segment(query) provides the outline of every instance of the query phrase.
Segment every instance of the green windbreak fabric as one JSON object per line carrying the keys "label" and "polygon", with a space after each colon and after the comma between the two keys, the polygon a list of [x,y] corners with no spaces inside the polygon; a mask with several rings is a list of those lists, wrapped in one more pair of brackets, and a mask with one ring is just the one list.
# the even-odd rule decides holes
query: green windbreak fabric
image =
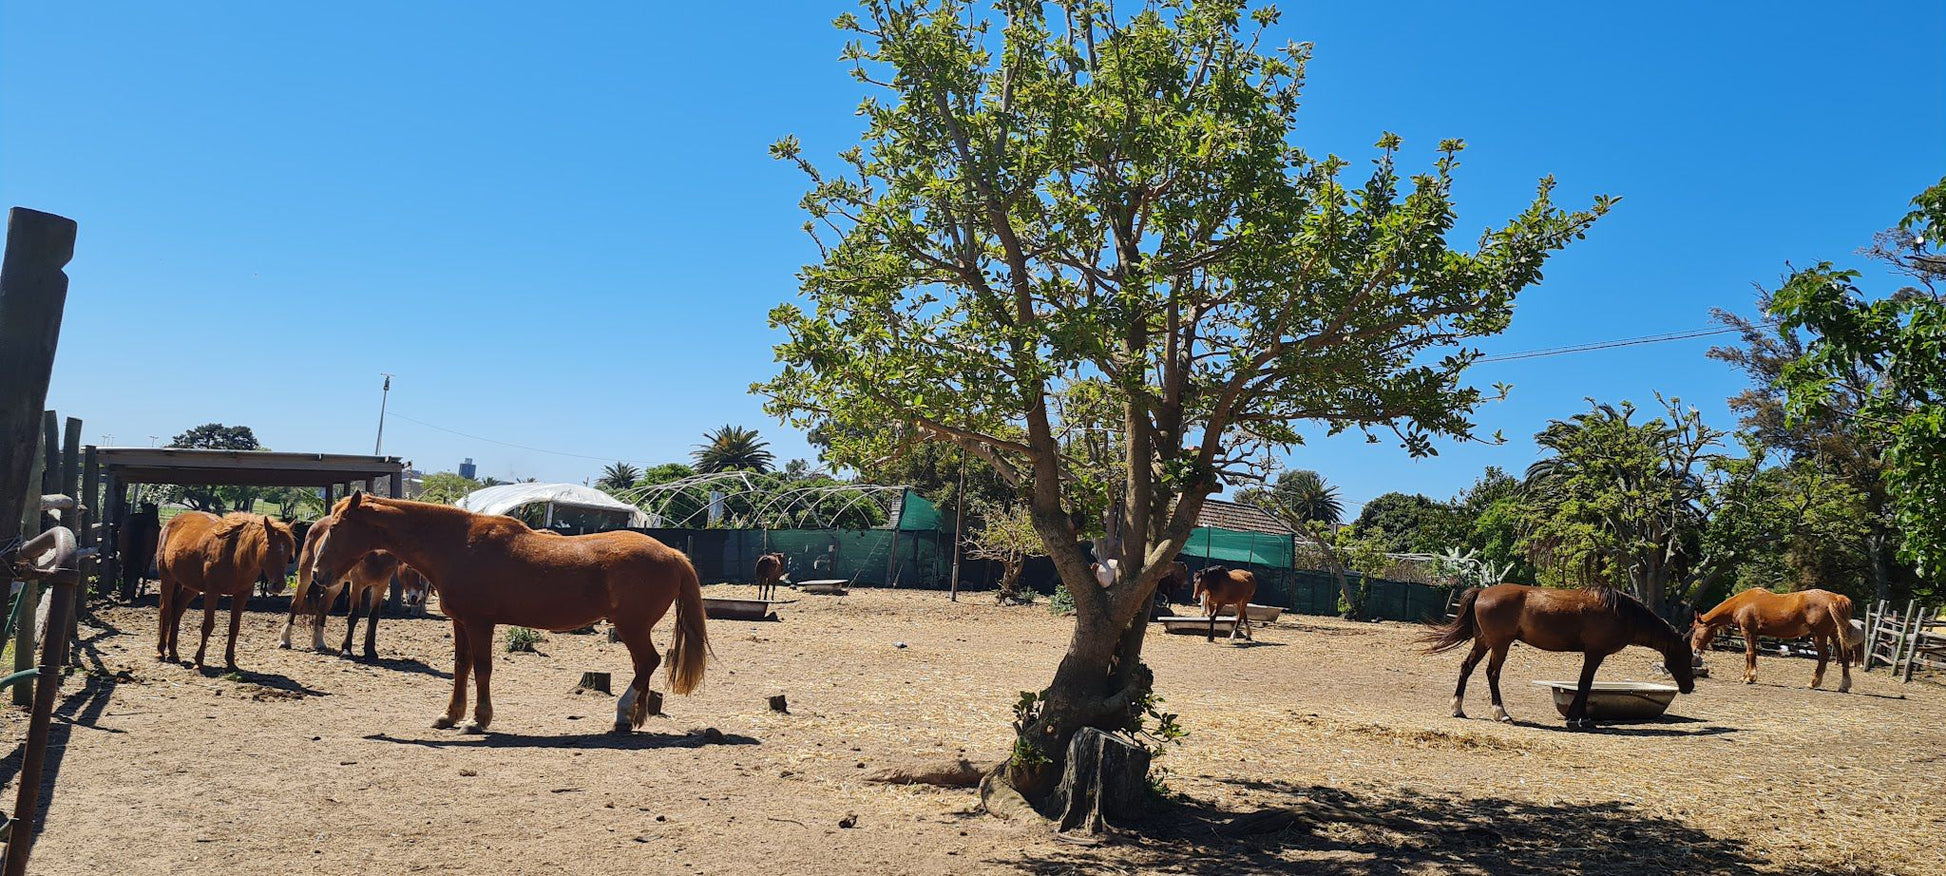
{"label": "green windbreak fabric", "polygon": [[945,530],[943,516],[938,508],[922,496],[910,490],[906,490],[903,495],[902,509],[898,519],[898,529],[902,531],[936,531]]}
{"label": "green windbreak fabric", "polygon": [[1192,536],[1182,552],[1184,556],[1197,557],[1214,562],[1245,564],[1282,569],[1291,568],[1293,563],[1293,541],[1292,536],[1236,531],[1213,527],[1200,527],[1192,531]]}

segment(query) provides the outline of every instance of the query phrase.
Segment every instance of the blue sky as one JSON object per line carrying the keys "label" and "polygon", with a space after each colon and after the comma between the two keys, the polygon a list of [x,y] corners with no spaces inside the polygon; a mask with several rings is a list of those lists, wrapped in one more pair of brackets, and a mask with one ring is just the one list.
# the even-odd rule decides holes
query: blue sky
{"label": "blue sky", "polygon": [[[248,424],[275,449],[370,452],[382,370],[397,373],[384,448],[436,471],[473,456],[486,474],[580,481],[607,459],[682,460],[704,430],[727,422],[760,427],[781,459],[811,455],[802,437],[766,418],[746,387],[773,369],[765,311],[796,293],[793,273],[815,253],[800,229],[802,178],[764,155],[767,144],[792,132],[822,161],[855,141],[858,87],[835,60],[841,40],[827,22],[850,3],[578,4],[544,12],[538,4],[0,4],[0,201],[71,215],[82,227],[50,405],[87,420],[89,441],[139,445],[209,420]],[[1512,329],[1485,349],[1506,352],[1704,327],[1711,305],[1750,311],[1753,282],[1773,282],[1787,262],[1848,261],[1946,166],[1946,5],[1928,3],[1391,4],[1284,3],[1280,37],[1317,43],[1299,141],[1309,150],[1364,160],[1380,131],[1397,130],[1420,165],[1443,136],[1469,141],[1458,182],[1462,242],[1520,208],[1541,174],[1556,174],[1564,203],[1612,193],[1624,201],[1522,298]],[[1703,358],[1706,340],[1479,366],[1478,381],[1513,383],[1513,398],[1481,411],[1481,424],[1509,435],[1508,445],[1448,447],[1430,461],[1347,436],[1298,448],[1291,463],[1324,471],[1354,506],[1393,488],[1447,497],[1492,463],[1517,471],[1535,458],[1528,435],[1593,398],[1650,404],[1657,388],[1698,404],[1721,426],[1740,377]]]}

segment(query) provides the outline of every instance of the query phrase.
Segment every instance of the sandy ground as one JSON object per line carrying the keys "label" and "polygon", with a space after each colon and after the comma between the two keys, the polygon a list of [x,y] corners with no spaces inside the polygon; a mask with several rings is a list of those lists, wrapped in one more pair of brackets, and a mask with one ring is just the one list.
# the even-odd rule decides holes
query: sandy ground
{"label": "sandy ground", "polygon": [[[1475,682],[1468,721],[1446,717],[1458,655],[1424,657],[1410,651],[1410,626],[1285,617],[1249,648],[1156,634],[1146,656],[1190,736],[1161,759],[1176,798],[1132,837],[1089,848],[1055,841],[1046,827],[978,815],[971,791],[873,785],[861,778],[878,767],[959,755],[991,761],[1006,750],[1010,702],[1049,679],[1070,627],[1040,607],[997,608],[981,593],[953,605],[940,593],[857,591],[847,597],[804,597],[773,623],[711,622],[716,658],[703,689],[633,736],[609,736],[613,698],[570,692],[583,670],[625,671],[625,653],[602,635],[548,634],[537,654],[500,655],[494,676],[496,732],[480,737],[430,729],[450,690],[450,625],[437,619],[385,622],[377,666],[273,647],[282,609],[266,599],[245,618],[241,680],[153,661],[153,605],[106,609],[86,635],[90,673],[68,679],[50,761],[58,775],[34,867],[39,873],[221,873],[1016,872],[1682,873],[1933,872],[1946,862],[1946,688],[1858,674],[1853,694],[1808,690],[1809,662],[1765,658],[1757,686],[1736,684],[1729,654],[1665,722],[1569,734],[1533,678],[1572,678],[1578,659],[1516,648],[1504,678],[1515,726],[1487,722],[1484,673]],[[1314,816],[1276,832],[1226,839],[1214,827],[1243,813],[1300,806]],[[1648,679],[1657,655],[1631,648],[1605,665],[1603,679]],[[10,711],[3,730],[20,739],[25,713]],[[786,693],[791,713],[770,713],[765,698]],[[18,754],[0,764],[0,778],[17,772]]]}

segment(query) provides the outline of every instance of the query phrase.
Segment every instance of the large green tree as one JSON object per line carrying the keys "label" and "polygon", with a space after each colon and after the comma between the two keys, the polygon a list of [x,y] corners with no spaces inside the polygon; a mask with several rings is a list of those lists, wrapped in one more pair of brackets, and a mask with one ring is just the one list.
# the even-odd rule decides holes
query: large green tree
{"label": "large green tree", "polygon": [[1696,546],[1707,518],[1711,491],[1706,475],[1713,460],[1719,459],[1723,433],[1706,425],[1697,411],[1674,400],[1664,400],[1666,415],[1637,422],[1633,404],[1593,405],[1590,411],[1551,423],[1534,438],[1547,455],[1529,467],[1525,481],[1526,512],[1523,547],[1545,582],[1568,585],[1603,584],[1627,589],[1654,609],[1686,596],[1696,570],[1707,564]]}
{"label": "large green tree", "polygon": [[[1035,527],[1075,604],[1074,634],[1049,686],[1019,702],[1015,754],[987,786],[990,800],[1011,787],[1040,802],[1057,786],[1071,736],[1083,727],[1124,729],[1139,724],[1152,699],[1152,675],[1140,658],[1150,595],[1189,535],[1205,499],[1271,449],[1294,446],[1306,424],[1393,433],[1412,454],[1430,454],[1441,437],[1474,435],[1472,413],[1484,395],[1461,379],[1478,354],[1465,342],[1506,328],[1516,293],[1539,279],[1546,256],[1582,234],[1609,202],[1579,212],[1556,209],[1545,181],[1528,209],[1465,251],[1448,244],[1456,219],[1450,192],[1461,143],[1443,141],[1429,169],[1406,178],[1395,165],[1401,139],[1384,134],[1365,180],[1345,182],[1346,159],[1314,156],[1294,143],[1307,44],[1259,49],[1279,15],[1232,0],[1157,2],[1125,15],[1089,1],[999,5],[992,21],[957,0],[868,1],[836,22],[849,38],[843,53],[870,92],[859,109],[867,129],[834,170],[813,166],[792,137],[773,148],[811,175],[804,202],[822,257],[800,273],[805,302],[773,310],[781,372],[757,386],[773,413],[800,427],[834,423],[832,455],[847,465],[887,455],[902,426],[980,454],[1026,498]],[[1115,479],[1101,496],[1078,468],[1065,391],[1092,384],[1080,421],[1111,410]],[[1102,507],[1095,555],[1120,560],[1112,583],[1096,585],[1071,510]]]}
{"label": "large green tree", "polygon": [[[1946,277],[1946,178],[1913,199],[1912,210],[1874,250],[1914,282],[1888,295],[1869,300],[1856,285],[1861,273],[1824,262],[1792,273],[1772,297],[1770,309],[1784,333],[1805,332],[1802,353],[1784,367],[1777,380],[1787,393],[1787,415],[1791,424],[1812,422],[1837,405],[1852,405],[1854,421],[1880,435],[1884,448],[1883,466],[1902,557],[1918,566],[1921,576],[1937,587],[1946,561],[1946,303],[1938,286]],[[1867,385],[1857,387],[1860,373],[1871,376]]]}
{"label": "large green tree", "polygon": [[[164,501],[181,503],[195,510],[220,514],[229,509],[248,511],[253,510],[256,500],[266,492],[260,488],[245,486],[171,486],[163,487],[161,493]],[[219,423],[207,423],[186,430],[173,437],[167,446],[172,448],[247,451],[265,450],[249,426],[229,426]]]}

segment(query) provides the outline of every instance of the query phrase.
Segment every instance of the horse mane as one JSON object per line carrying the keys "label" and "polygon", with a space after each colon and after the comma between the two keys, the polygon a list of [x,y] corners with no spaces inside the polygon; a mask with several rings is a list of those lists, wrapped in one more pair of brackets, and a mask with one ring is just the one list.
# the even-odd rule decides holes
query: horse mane
{"label": "horse mane", "polygon": [[1643,603],[1631,595],[1612,588],[1603,588],[1606,592],[1606,605],[1644,633],[1645,637],[1654,641],[1646,643],[1660,650],[1672,644],[1687,642],[1682,635],[1667,621],[1652,611]]}

